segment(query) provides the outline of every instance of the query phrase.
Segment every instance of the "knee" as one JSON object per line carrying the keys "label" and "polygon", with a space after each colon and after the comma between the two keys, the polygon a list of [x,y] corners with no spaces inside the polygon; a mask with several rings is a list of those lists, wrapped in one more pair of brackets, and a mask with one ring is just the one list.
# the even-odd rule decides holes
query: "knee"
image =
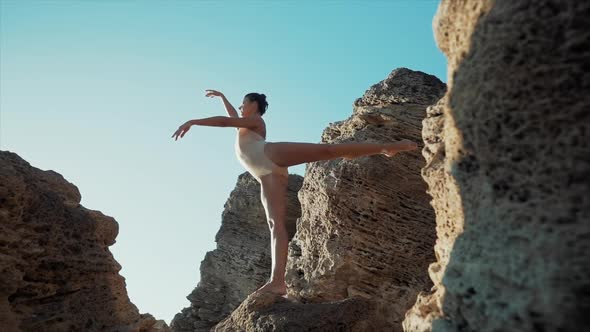
{"label": "knee", "polygon": [[278,219],[274,218],[268,218],[267,221],[269,225],[270,230],[274,233],[277,232],[282,233],[280,232],[286,231],[286,226],[284,222]]}

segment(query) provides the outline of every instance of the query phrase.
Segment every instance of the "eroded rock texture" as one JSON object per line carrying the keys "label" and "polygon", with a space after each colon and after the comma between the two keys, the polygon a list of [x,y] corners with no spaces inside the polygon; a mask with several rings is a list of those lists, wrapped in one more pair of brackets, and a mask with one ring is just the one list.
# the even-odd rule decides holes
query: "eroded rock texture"
{"label": "eroded rock texture", "polygon": [[398,154],[390,158],[383,155],[366,156],[351,160],[339,159],[309,163],[299,196],[303,213],[297,225],[297,233],[290,243],[286,277],[290,300],[249,298],[228,318],[216,326],[216,331],[400,331],[404,313],[414,304],[419,291],[429,290],[432,285],[427,273],[428,264],[435,260],[433,249],[435,238],[435,218],[420,170],[426,163],[421,155],[421,122],[426,117],[425,108],[444,94],[446,85],[433,76],[403,68],[392,71],[388,78],[369,89],[364,96],[355,101],[353,113],[348,119],[331,124],[323,133],[321,143],[357,142],[389,142],[407,138],[419,143],[419,149]]}
{"label": "eroded rock texture", "polygon": [[252,331],[273,331],[290,332],[313,331],[329,332],[346,331],[387,331],[375,307],[375,302],[357,297],[349,298],[337,301],[331,301],[320,303],[312,303],[304,304],[266,293],[249,295],[231,315],[216,325],[212,331],[219,332]]}
{"label": "eroded rock texture", "polygon": [[[172,331],[208,331],[240,305],[243,300],[269,279],[271,270],[270,232],[261,200],[260,185],[247,171],[239,176],[235,187],[224,206],[221,228],[216,235],[217,249],[208,252],[200,265],[201,278],[197,286],[187,298],[191,302],[191,306],[184,309],[174,317],[171,323]],[[303,183],[303,178],[296,174],[290,174],[288,184],[287,228],[290,239],[295,235],[297,220],[301,214],[301,208],[297,194]]]}
{"label": "eroded rock texture", "polygon": [[434,292],[421,294],[403,324],[406,331],[587,331],[590,293],[590,203],[590,153],[588,146],[590,127],[590,60],[590,3],[586,1],[484,1],[442,1],[433,23],[437,42],[448,58],[449,91],[441,101],[429,109],[423,128],[425,146],[422,152],[428,163],[421,172],[428,183],[437,222],[436,262],[430,265],[429,273],[435,285]]}
{"label": "eroded rock texture", "polygon": [[121,267],[107,248],[113,244],[118,233],[118,222],[96,210],[90,210],[79,204],[81,196],[77,187],[52,170],[44,171],[34,167],[14,153],[0,150],[0,331],[6,332],[19,331],[170,331],[163,320],[155,320],[151,314],[140,314],[136,306],[129,300],[125,286],[125,278],[118,274]]}

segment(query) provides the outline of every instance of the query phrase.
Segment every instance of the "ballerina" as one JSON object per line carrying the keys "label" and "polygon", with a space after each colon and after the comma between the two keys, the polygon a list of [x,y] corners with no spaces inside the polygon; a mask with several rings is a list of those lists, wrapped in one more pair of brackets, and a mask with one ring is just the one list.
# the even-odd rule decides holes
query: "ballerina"
{"label": "ballerina", "polygon": [[236,127],[237,133],[234,148],[236,156],[239,161],[260,184],[261,192],[261,201],[264,208],[271,235],[271,256],[272,260],[271,275],[268,281],[255,292],[269,292],[284,296],[286,292],[285,273],[288,249],[288,236],[286,228],[287,185],[288,181],[288,167],[304,163],[339,158],[352,159],[367,155],[381,154],[390,157],[401,151],[410,151],[418,148],[416,143],[406,139],[390,143],[364,143],[360,142],[340,143],[266,142],[266,125],[262,117],[268,106],[265,95],[253,92],[244,96],[240,109],[241,113],[241,118],[222,92],[208,89],[205,96],[213,97],[217,96],[221,98],[230,117],[219,116],[190,120],[181,125],[172,136],[176,140],[183,137],[193,125],[228,127]]}

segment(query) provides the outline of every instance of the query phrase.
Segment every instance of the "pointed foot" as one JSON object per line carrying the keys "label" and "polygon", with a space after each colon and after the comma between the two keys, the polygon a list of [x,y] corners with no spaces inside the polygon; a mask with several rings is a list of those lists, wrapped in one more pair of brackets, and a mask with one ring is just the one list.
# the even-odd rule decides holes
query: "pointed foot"
{"label": "pointed foot", "polygon": [[418,145],[414,142],[406,139],[404,139],[395,143],[387,144],[381,153],[386,156],[388,157],[392,157],[393,156],[399,152],[404,151],[411,151],[417,149]]}

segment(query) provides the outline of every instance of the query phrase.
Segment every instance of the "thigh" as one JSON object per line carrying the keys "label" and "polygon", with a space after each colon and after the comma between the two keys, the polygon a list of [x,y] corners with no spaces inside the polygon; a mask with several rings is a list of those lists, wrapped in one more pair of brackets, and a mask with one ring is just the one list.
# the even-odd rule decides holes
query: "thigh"
{"label": "thigh", "polygon": [[278,174],[273,173],[262,176],[260,179],[261,191],[261,200],[266,213],[267,221],[272,221],[276,223],[283,223],[286,216],[287,190],[287,185],[288,177]]}
{"label": "thigh", "polygon": [[331,144],[321,143],[289,142],[267,142],[264,147],[264,151],[268,158],[272,160],[276,164],[281,167],[287,167],[315,161],[332,159],[334,156]]}

